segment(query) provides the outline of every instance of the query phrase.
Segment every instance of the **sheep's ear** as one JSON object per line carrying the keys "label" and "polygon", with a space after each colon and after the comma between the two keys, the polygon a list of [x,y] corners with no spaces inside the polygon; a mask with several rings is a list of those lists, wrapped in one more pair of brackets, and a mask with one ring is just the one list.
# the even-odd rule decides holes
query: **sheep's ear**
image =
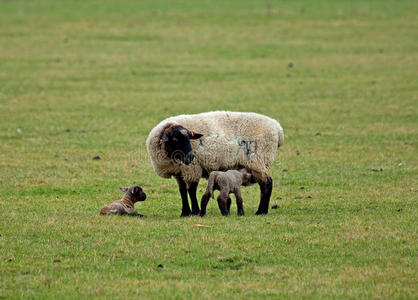
{"label": "sheep's ear", "polygon": [[162,138],[162,142],[164,142],[164,143],[169,141],[169,138],[167,134],[163,134]]}
{"label": "sheep's ear", "polygon": [[198,139],[202,137],[204,135],[202,134],[196,133],[192,131],[189,131],[188,135],[190,139]]}
{"label": "sheep's ear", "polygon": [[129,190],[128,189],[127,187],[120,187],[120,190],[125,193]]}
{"label": "sheep's ear", "polygon": [[135,194],[139,192],[139,188],[136,186],[135,186],[132,191],[134,195]]}

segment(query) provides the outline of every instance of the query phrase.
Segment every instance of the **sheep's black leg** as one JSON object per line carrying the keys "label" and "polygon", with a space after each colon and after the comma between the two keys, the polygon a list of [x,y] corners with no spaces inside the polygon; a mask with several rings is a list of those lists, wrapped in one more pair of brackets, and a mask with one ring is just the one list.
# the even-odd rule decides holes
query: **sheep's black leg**
{"label": "sheep's black leg", "polygon": [[186,217],[191,215],[191,211],[189,206],[187,192],[187,186],[184,180],[180,177],[176,177],[176,181],[177,181],[182,200],[182,210],[181,217]]}
{"label": "sheep's black leg", "polygon": [[200,215],[201,217],[205,216],[206,212],[206,208],[209,200],[210,200],[210,193],[207,193],[205,192],[202,197],[201,200],[201,206]]}
{"label": "sheep's black leg", "polygon": [[191,201],[192,210],[191,214],[194,215],[199,215],[200,212],[199,207],[197,200],[196,194],[198,183],[199,182],[194,182],[192,183],[191,183],[188,189],[188,191]]}
{"label": "sheep's black leg", "polygon": [[269,203],[272,191],[273,183],[272,177],[268,177],[266,181],[264,182],[259,182],[260,189],[261,193],[260,197],[260,201],[258,209],[256,213],[256,215],[267,214],[268,212],[269,207]]}

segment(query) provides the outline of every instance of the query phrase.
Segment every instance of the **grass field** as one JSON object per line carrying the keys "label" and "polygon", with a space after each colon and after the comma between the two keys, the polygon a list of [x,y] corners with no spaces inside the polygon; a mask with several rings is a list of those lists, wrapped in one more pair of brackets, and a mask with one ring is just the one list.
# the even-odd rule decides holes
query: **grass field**
{"label": "grass field", "polygon": [[[4,1],[0,5],[0,298],[159,298],[163,299],[256,298],[341,298],[414,299],[418,297],[417,223],[418,161],[418,66],[417,1],[237,1],[182,0],[126,1]],[[195,113],[213,110],[254,111],[276,118],[285,129],[285,146],[281,148],[271,171],[275,183],[271,203],[280,206],[265,216],[254,216],[259,200],[258,186],[243,189],[245,217],[237,217],[234,202],[230,218],[221,217],[215,201],[209,202],[207,217],[180,218],[181,202],[175,181],[159,178],[153,171],[144,143],[150,129],[165,117],[183,113]],[[119,186],[141,184],[149,198],[135,207],[148,218],[99,217],[100,206],[122,197]],[[206,185],[202,179],[198,192],[199,199]],[[210,227],[193,227],[202,223]]]}

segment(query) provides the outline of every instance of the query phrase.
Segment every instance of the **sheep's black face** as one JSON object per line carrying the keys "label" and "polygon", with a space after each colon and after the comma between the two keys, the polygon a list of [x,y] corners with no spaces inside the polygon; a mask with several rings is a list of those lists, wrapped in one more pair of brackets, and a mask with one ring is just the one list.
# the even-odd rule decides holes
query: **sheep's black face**
{"label": "sheep's black face", "polygon": [[195,133],[181,126],[174,126],[169,128],[162,136],[162,141],[164,144],[164,148],[167,155],[168,156],[176,161],[179,161],[187,165],[188,165],[194,160],[194,156],[190,140],[194,139],[198,139],[204,135]]}

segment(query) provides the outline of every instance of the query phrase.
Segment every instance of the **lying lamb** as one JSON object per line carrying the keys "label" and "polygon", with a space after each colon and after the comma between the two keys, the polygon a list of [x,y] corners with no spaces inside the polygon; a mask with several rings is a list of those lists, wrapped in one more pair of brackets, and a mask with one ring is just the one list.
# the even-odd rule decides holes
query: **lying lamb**
{"label": "lying lamb", "polygon": [[146,199],[146,195],[143,191],[141,187],[137,186],[133,186],[128,188],[124,187],[120,187],[121,191],[125,192],[124,196],[121,200],[117,200],[110,204],[104,206],[100,211],[100,215],[105,215],[114,214],[134,216],[139,217],[143,217],[143,215],[138,213],[134,210],[134,204],[139,201],[143,201]]}
{"label": "lying lamb", "polygon": [[247,186],[253,184],[251,181],[252,175],[244,168],[238,170],[229,170],[225,172],[219,171],[214,171],[210,173],[207,188],[201,200],[201,209],[200,216],[203,217],[206,213],[206,207],[208,202],[211,197],[214,198],[213,191],[218,189],[220,193],[217,199],[219,208],[223,216],[229,215],[230,211],[231,200],[228,194],[234,193],[235,195],[237,206],[237,214],[240,216],[244,215],[243,204],[240,189],[241,186]]}

